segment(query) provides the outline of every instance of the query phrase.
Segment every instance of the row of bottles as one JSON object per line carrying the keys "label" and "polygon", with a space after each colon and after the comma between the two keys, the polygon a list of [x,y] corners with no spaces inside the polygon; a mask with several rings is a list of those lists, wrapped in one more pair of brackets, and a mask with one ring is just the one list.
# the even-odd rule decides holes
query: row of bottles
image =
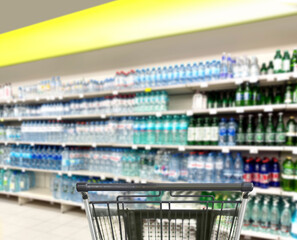
{"label": "row of bottles", "polygon": [[283,163],[282,168],[282,176],[281,174],[282,182],[282,189],[286,191],[292,191],[297,192],[297,164],[296,160],[295,162],[293,161],[291,156],[287,156]]}
{"label": "row of bottles", "polygon": [[0,169],[0,191],[11,192],[16,192],[29,190],[29,189],[34,187],[35,185],[35,176],[34,172],[27,172],[15,171]]}

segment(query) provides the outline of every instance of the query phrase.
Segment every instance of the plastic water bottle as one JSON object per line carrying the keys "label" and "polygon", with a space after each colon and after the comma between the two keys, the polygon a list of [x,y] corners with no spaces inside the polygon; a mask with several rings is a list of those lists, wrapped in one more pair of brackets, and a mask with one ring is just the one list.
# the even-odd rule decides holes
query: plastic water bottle
{"label": "plastic water bottle", "polygon": [[147,121],[147,144],[154,144],[155,142],[155,117],[149,116],[148,120]]}
{"label": "plastic water bottle", "polygon": [[207,156],[205,163],[205,182],[208,183],[212,183],[214,182],[215,164],[215,154],[214,152],[210,152]]}
{"label": "plastic water bottle", "polygon": [[222,146],[226,146],[227,144],[227,126],[225,118],[221,118],[221,120],[219,124],[219,145]]}
{"label": "plastic water bottle", "polygon": [[224,176],[224,182],[226,183],[230,183],[232,182],[232,178],[234,169],[234,165],[233,160],[231,153],[227,153],[224,162],[224,168],[223,172]]}
{"label": "plastic water bottle", "polygon": [[224,157],[223,153],[219,152],[217,155],[215,163],[215,182],[219,183],[223,183],[224,181],[224,176],[223,172],[224,168]]}
{"label": "plastic water bottle", "polygon": [[177,154],[173,154],[169,162],[169,169],[168,176],[168,180],[174,182],[178,181],[178,180],[180,176],[180,164],[179,162],[180,158],[180,154],[176,153]]}
{"label": "plastic water bottle", "polygon": [[210,81],[211,79],[212,72],[211,71],[211,66],[209,61],[207,61],[205,65],[205,81]]}
{"label": "plastic water bottle", "polygon": [[182,115],[179,121],[178,128],[178,134],[179,138],[178,136],[179,141],[178,144],[182,145],[186,145],[187,143],[187,134],[188,124],[188,120],[186,116],[187,115]]}
{"label": "plastic water bottle", "polygon": [[205,79],[205,68],[203,63],[201,61],[198,66],[198,80],[200,81],[204,81]]}
{"label": "plastic water bottle", "polygon": [[179,74],[180,78],[179,76],[181,83],[185,84],[187,79],[186,76],[186,68],[183,63],[182,65],[181,63],[179,70]]}
{"label": "plastic water bottle", "polygon": [[186,77],[186,81],[188,82],[192,82],[193,80],[193,74],[192,67],[190,63],[189,62],[186,66],[186,75],[185,73]]}
{"label": "plastic water bottle", "polygon": [[243,172],[243,160],[241,156],[241,153],[237,153],[236,156],[234,164],[234,181],[238,183],[240,183],[244,180],[242,180]]}
{"label": "plastic water bottle", "polygon": [[192,81],[194,82],[199,81],[199,71],[197,63],[195,62],[192,67]]}
{"label": "plastic water bottle", "polygon": [[230,118],[230,120],[228,124],[228,139],[227,137],[228,144],[229,146],[233,146],[236,145],[236,135],[237,125],[234,120],[234,118]]}
{"label": "plastic water bottle", "polygon": [[220,79],[226,79],[228,75],[228,69],[226,55],[225,51],[222,55],[222,59],[220,69]]}
{"label": "plastic water bottle", "polygon": [[164,136],[162,144],[171,144],[172,123],[172,117],[169,115],[168,114],[165,118],[164,123],[164,129],[163,134]]}
{"label": "plastic water bottle", "polygon": [[178,65],[175,65],[173,71],[173,84],[180,84],[180,74]]}
{"label": "plastic water bottle", "polygon": [[206,167],[205,169],[206,161],[206,154],[203,152],[199,152],[197,157],[196,168],[197,169],[196,182],[201,183],[205,182],[205,177],[206,171],[205,172]]}

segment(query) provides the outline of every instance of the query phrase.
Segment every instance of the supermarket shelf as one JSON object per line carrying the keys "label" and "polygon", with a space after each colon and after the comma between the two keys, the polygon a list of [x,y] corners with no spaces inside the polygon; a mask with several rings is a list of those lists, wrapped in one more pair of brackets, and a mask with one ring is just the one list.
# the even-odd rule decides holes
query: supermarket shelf
{"label": "supermarket shelf", "polygon": [[206,82],[201,82],[186,84],[162,86],[147,88],[128,89],[111,91],[113,90],[95,92],[87,93],[73,94],[69,94],[49,97],[49,96],[41,98],[39,97],[24,99],[17,99],[1,100],[0,104],[29,103],[41,103],[48,102],[69,100],[74,99],[79,99],[97,97],[110,95],[127,94],[141,92],[146,92],[164,90],[171,94],[175,94],[192,93],[196,90],[210,91],[215,90],[234,89],[238,85],[244,82],[249,82],[253,83],[258,82],[262,85],[269,85],[278,84],[283,81],[296,79],[297,75],[292,73],[282,73],[284,74],[261,75],[261,76],[232,79],[218,80]]}
{"label": "supermarket shelf", "polygon": [[273,146],[232,146],[198,145],[193,146],[191,145],[166,145],[132,144],[128,144],[106,143],[86,143],[70,142],[66,143],[56,142],[38,142],[16,141],[0,141],[0,144],[9,145],[7,144],[19,145],[23,144],[24,145],[32,145],[30,146],[38,145],[42,145],[63,146],[61,147],[70,146],[95,147],[107,146],[112,147],[126,148],[139,149],[139,148],[148,150],[153,149],[174,149],[179,151],[192,150],[208,150],[221,151],[224,153],[228,153],[231,151],[248,151],[252,154],[256,154],[259,152],[291,152],[294,154],[297,154],[297,147]]}
{"label": "supermarket shelf", "polygon": [[241,232],[241,236],[242,235],[250,237],[254,237],[262,239],[277,240],[281,239],[279,237],[279,236],[273,234],[253,231],[249,230],[242,230]]}
{"label": "supermarket shelf", "polygon": [[194,114],[199,115],[211,115],[222,114],[245,113],[263,112],[284,111],[297,111],[297,104],[277,104],[275,105],[259,105],[255,106],[233,107],[224,108],[202,109],[191,109],[186,111],[184,110],[175,110],[156,112],[146,112],[124,113],[100,114],[87,114],[73,115],[51,116],[43,116],[21,117],[7,117],[1,118],[2,123],[3,122],[28,121],[29,120],[77,120],[84,119],[82,120],[91,119],[104,119],[112,117],[133,116],[155,116],[160,117],[163,115],[180,115],[185,114],[189,116]]}
{"label": "supermarket shelf", "polygon": [[297,192],[291,192],[285,191],[280,188],[270,187],[266,189],[255,187],[251,194],[253,195],[256,194],[265,194],[272,195],[285,196],[292,197],[297,200]]}

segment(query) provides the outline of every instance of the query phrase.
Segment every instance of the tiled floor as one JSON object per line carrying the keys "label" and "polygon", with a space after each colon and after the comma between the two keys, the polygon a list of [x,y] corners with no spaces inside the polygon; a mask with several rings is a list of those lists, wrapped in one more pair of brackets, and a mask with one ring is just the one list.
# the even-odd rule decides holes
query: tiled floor
{"label": "tiled floor", "polygon": [[87,223],[87,220],[83,211],[78,209],[69,211],[69,212],[62,214],[58,205],[52,206],[45,202],[34,202],[19,206],[15,198],[10,198],[0,197],[0,240],[59,240],[63,239],[68,240],[86,240],[91,239]]}

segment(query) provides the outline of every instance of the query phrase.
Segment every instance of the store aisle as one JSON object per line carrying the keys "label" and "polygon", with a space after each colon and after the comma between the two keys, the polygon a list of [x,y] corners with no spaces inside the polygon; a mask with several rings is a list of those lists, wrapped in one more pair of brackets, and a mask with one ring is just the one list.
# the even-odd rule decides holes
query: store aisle
{"label": "store aisle", "polygon": [[0,240],[16,240],[20,239],[25,240],[63,240],[61,239],[70,240],[84,240],[91,239],[87,223],[87,220],[82,210],[75,210],[62,214],[58,206],[51,206],[47,203],[39,202],[29,203],[23,206],[19,206],[16,199],[12,198],[8,199],[4,197],[0,197]]}

